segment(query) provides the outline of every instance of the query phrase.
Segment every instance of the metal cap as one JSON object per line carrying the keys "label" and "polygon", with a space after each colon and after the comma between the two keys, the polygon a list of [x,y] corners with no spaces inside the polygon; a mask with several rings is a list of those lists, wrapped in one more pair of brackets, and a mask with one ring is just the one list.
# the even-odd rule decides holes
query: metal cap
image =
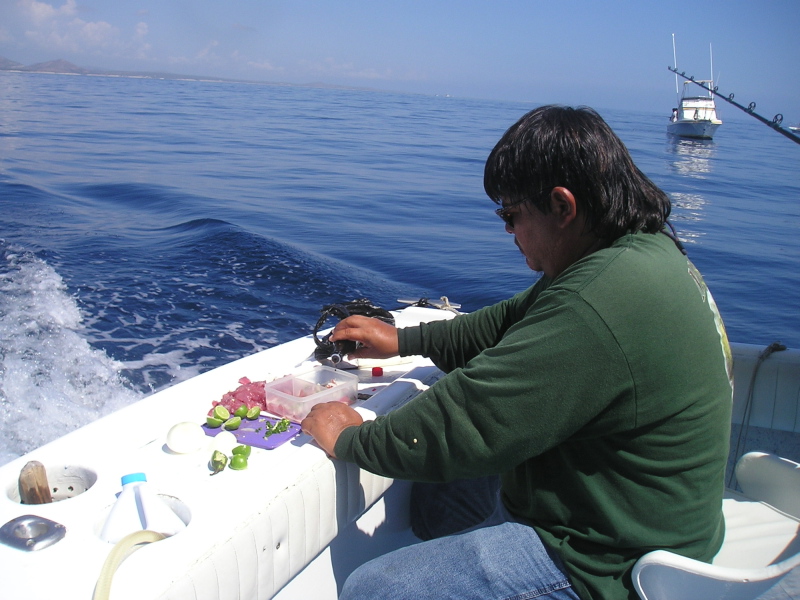
{"label": "metal cap", "polygon": [[0,528],[0,542],[9,546],[25,551],[34,551],[42,549],[56,543],[65,536],[66,530],[64,525],[45,518],[32,515],[24,515],[11,520]]}

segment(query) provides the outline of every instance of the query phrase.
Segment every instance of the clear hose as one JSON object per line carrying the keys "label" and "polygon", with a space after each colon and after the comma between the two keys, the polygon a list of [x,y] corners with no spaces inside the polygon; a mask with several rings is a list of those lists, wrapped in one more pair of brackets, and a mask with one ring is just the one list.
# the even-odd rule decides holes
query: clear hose
{"label": "clear hose", "polygon": [[113,547],[102,568],[94,591],[93,600],[108,600],[113,576],[119,566],[132,551],[136,550],[138,546],[145,544],[160,541],[166,537],[162,534],[154,531],[146,530],[141,530],[130,534],[124,537]]}

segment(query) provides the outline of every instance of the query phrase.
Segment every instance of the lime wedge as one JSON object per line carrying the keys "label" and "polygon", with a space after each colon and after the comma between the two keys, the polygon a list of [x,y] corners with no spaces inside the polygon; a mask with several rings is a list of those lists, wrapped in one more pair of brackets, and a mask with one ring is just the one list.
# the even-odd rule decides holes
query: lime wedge
{"label": "lime wedge", "polygon": [[211,416],[209,416],[206,421],[208,426],[212,428],[220,427],[223,423],[224,421],[221,419],[216,418]]}
{"label": "lime wedge", "polygon": [[212,414],[213,417],[224,421],[228,420],[231,416],[229,412],[223,405],[218,405],[214,407]]}
{"label": "lime wedge", "polygon": [[260,407],[256,406],[248,410],[245,416],[249,420],[253,420],[257,419],[260,415]]}
{"label": "lime wedge", "polygon": [[234,413],[235,414],[233,415],[238,417],[243,418],[247,415],[248,411],[248,407],[244,404],[243,404],[237,408]]}
{"label": "lime wedge", "polygon": [[241,417],[232,417],[224,422],[223,426],[225,429],[230,431],[238,429],[241,423]]}

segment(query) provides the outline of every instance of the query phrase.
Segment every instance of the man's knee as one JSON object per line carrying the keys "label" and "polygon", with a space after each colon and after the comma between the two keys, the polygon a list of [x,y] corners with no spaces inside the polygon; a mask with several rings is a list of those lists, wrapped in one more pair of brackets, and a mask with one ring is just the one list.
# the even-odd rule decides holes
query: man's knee
{"label": "man's knee", "polygon": [[339,600],[371,599],[387,597],[404,598],[404,583],[409,580],[408,565],[399,560],[392,560],[392,553],[372,560],[362,565],[350,574],[343,587]]}

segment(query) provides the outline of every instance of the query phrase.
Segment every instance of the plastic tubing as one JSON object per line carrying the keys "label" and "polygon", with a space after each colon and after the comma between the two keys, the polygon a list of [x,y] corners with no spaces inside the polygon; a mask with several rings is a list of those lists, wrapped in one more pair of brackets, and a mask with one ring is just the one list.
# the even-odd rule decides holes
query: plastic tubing
{"label": "plastic tubing", "polygon": [[124,537],[113,547],[102,568],[94,591],[93,600],[108,600],[113,576],[119,566],[131,552],[137,549],[136,546],[159,541],[166,537],[162,534],[154,531],[146,530],[141,530],[130,534]]}

